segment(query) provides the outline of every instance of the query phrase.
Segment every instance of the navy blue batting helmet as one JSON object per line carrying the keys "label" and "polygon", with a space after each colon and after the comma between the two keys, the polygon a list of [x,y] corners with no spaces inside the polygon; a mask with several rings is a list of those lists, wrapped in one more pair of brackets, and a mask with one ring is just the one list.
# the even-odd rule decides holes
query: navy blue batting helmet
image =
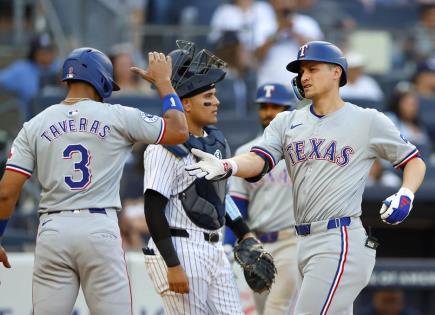
{"label": "navy blue batting helmet", "polygon": [[297,103],[297,99],[293,92],[285,86],[281,84],[275,83],[267,83],[260,86],[257,90],[256,103],[260,104],[265,103],[280,105],[288,107],[295,107],[296,103]]}
{"label": "navy blue batting helmet", "polygon": [[[342,51],[336,46],[331,43],[324,41],[311,41],[301,46],[298,52],[297,59],[289,63],[286,68],[289,72],[299,73],[300,69],[300,65],[301,61],[315,61],[328,63],[335,64],[341,67],[342,71],[339,84],[340,87],[345,85],[347,82],[347,73],[348,67],[346,59]],[[300,90],[295,92],[301,93],[303,97],[303,91],[299,75],[293,79],[293,84]]]}
{"label": "navy blue batting helmet", "polygon": [[210,89],[214,87],[216,83],[224,79],[226,73],[224,69],[226,67],[226,63],[208,51],[204,49],[195,54],[195,44],[192,42],[181,40],[176,41],[178,48],[168,54],[172,57],[172,74],[171,81],[173,86],[180,98],[185,98],[194,96]]}
{"label": "navy blue batting helmet", "polygon": [[113,67],[111,61],[105,54],[98,50],[93,48],[84,47],[73,50],[64,62],[63,67],[62,81],[77,80],[84,81],[90,84],[95,88],[97,92],[102,98],[106,98],[110,97],[113,91],[120,90],[119,86],[113,81]]}

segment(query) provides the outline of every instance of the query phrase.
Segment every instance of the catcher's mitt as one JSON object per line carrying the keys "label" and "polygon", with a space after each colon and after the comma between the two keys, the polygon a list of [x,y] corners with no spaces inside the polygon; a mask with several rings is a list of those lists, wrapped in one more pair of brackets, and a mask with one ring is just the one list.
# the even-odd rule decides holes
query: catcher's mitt
{"label": "catcher's mitt", "polygon": [[250,288],[255,292],[260,293],[271,288],[273,282],[277,271],[273,261],[273,257],[269,253],[265,251],[261,243],[257,239],[250,237],[239,242],[234,248],[234,256],[236,261],[240,264],[244,271],[245,278]]}

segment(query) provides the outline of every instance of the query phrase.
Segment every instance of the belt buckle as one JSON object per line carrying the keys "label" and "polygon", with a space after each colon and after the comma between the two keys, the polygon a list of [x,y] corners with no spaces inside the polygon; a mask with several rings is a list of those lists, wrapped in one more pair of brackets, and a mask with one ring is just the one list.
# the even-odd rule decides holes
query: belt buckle
{"label": "belt buckle", "polygon": [[77,214],[80,213],[80,210],[76,210],[78,209],[72,211],[72,212]]}
{"label": "belt buckle", "polygon": [[217,232],[210,232],[212,233],[208,233],[207,241],[210,242],[218,242],[219,240],[219,233]]}
{"label": "belt buckle", "polygon": [[336,228],[341,227],[341,222],[340,218],[335,218],[335,220]]}

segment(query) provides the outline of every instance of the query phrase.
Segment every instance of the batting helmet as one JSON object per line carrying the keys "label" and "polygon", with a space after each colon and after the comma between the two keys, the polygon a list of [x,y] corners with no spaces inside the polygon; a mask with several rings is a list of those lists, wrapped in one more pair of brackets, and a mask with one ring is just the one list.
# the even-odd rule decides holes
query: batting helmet
{"label": "batting helmet", "polygon": [[265,103],[280,105],[288,107],[295,107],[297,100],[296,96],[286,87],[284,85],[276,83],[267,83],[260,86],[257,91],[256,103],[260,104]]}
{"label": "batting helmet", "polygon": [[[323,41],[312,41],[307,43],[300,47],[297,57],[297,59],[289,63],[286,68],[289,72],[299,73],[300,69],[300,65],[301,61],[315,61],[328,63],[335,64],[341,67],[342,71],[339,84],[340,87],[345,85],[347,82],[347,62],[345,57],[341,50],[336,46],[331,43]],[[301,95],[297,95],[299,99],[299,97],[304,95],[302,86],[300,80],[300,76],[298,76],[293,79],[292,83],[295,89],[295,93],[300,93]]]}
{"label": "batting helmet", "polygon": [[171,81],[173,86],[180,98],[192,97],[193,96],[213,88],[216,83],[224,79],[226,72],[222,69],[226,67],[226,63],[208,51],[204,49],[195,54],[195,44],[188,41],[178,40],[176,41],[178,48],[168,54],[172,57],[172,64],[173,64]]}
{"label": "batting helmet", "polygon": [[113,91],[120,90],[119,86],[113,81],[113,67],[111,61],[105,54],[98,50],[93,48],[80,48],[73,50],[64,62],[63,69],[62,81],[77,80],[84,81],[90,84],[95,88],[97,92],[102,98],[106,98],[110,97]]}

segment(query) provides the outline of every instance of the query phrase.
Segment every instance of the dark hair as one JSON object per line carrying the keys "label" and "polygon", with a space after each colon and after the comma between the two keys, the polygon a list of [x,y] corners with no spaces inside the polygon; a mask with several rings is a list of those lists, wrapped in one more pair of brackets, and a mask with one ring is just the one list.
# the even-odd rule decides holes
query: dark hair
{"label": "dark hair", "polygon": [[[418,99],[417,93],[413,89],[409,88],[410,89],[402,90],[395,90],[390,97],[387,108],[388,110],[389,111],[395,114],[397,118],[401,120],[402,116],[400,110],[400,105],[402,101],[405,97],[410,95],[414,96]],[[421,126],[422,124],[421,119],[420,121],[419,115],[416,115],[412,121],[413,124],[417,126]]]}

